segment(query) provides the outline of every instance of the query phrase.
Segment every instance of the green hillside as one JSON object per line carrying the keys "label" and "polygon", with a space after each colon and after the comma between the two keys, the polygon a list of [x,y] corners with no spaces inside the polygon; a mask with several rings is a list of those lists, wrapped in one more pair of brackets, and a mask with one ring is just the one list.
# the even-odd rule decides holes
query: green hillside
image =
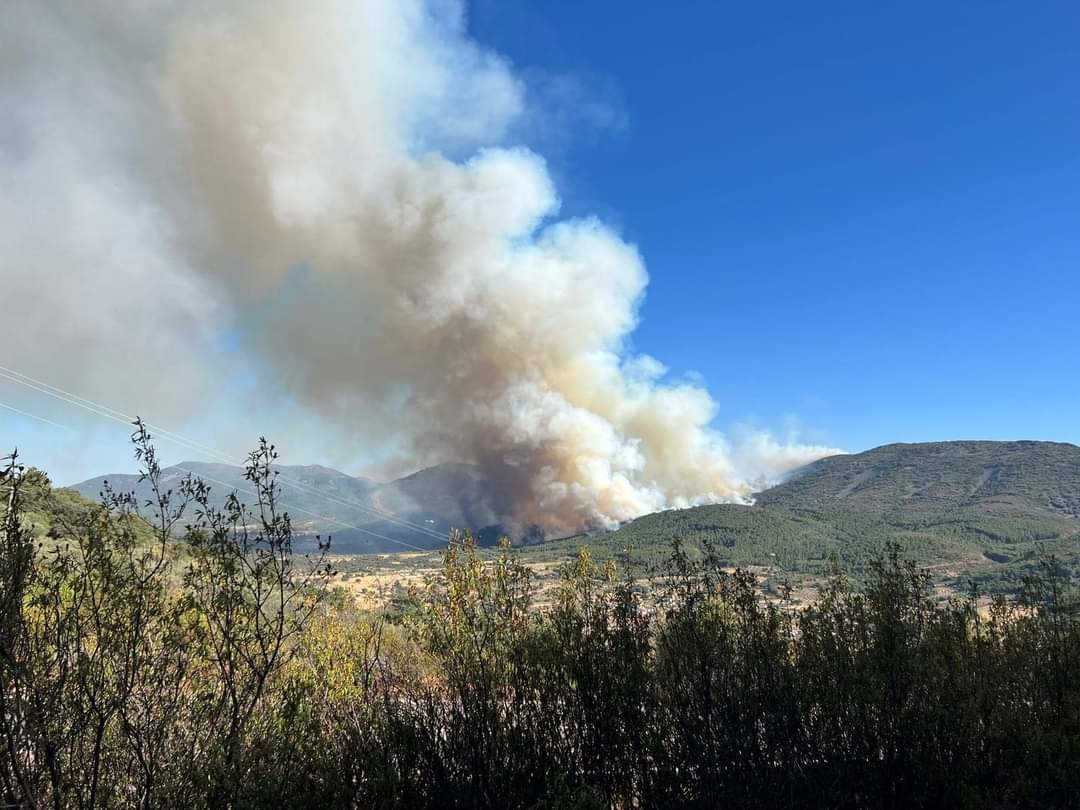
{"label": "green hillside", "polygon": [[[87,527],[95,523],[95,514],[105,509],[98,500],[90,499],[69,488],[56,488],[45,473],[32,467],[24,475],[20,492],[22,501],[21,522],[32,534],[47,554],[59,544],[85,534]],[[140,517],[132,516],[130,526],[136,543],[153,543],[156,535],[152,526]],[[0,494],[6,504],[7,491],[0,486]]]}
{"label": "green hillside", "polygon": [[[777,580],[807,581],[824,575],[834,558],[847,570],[859,575],[890,541],[899,544],[904,554],[934,571],[939,579],[959,588],[973,578],[989,590],[1015,590],[1023,577],[1051,553],[1071,569],[1080,570],[1080,447],[1046,442],[954,442],[885,445],[862,453],[825,458],[798,471],[786,481],[757,495],[753,505],[721,504],[650,514],[610,532],[574,536],[521,549],[524,560],[544,564],[572,558],[585,543],[599,556],[618,555],[628,548],[643,567],[667,557],[672,541],[679,538],[692,548],[710,542],[727,563],[766,568]],[[400,544],[382,542],[364,529],[420,547],[439,548],[450,526],[486,527],[497,520],[489,488],[476,468],[466,465],[442,465],[381,485],[322,467],[283,467],[282,505],[292,511],[298,533],[333,533],[337,553],[400,550]],[[191,463],[163,470],[163,484],[175,487],[188,469],[206,478],[218,500],[234,488],[246,490],[241,468]],[[88,503],[72,492],[56,491],[50,508],[61,511]],[[114,487],[147,495],[135,476],[108,476]],[[42,506],[35,518],[45,532],[57,519]],[[88,498],[101,489],[102,478],[77,485]],[[351,533],[342,523],[363,527]]]}
{"label": "green hillside", "polygon": [[808,466],[786,482],[759,494],[755,501],[761,505],[794,507],[839,506],[886,515],[913,517],[969,509],[980,515],[1043,517],[1050,521],[1075,520],[1080,514],[1080,448],[1072,444],[1044,442],[991,442],[959,441],[949,442],[886,445],[860,454],[828,457]]}
{"label": "green hillside", "polygon": [[1074,445],[1042,442],[962,442],[889,445],[858,454],[829,457],[808,466],[785,482],[759,494],[753,505],[714,505],[650,514],[611,532],[559,540],[527,551],[530,558],[552,560],[568,557],[584,542],[601,553],[616,554],[627,548],[645,565],[665,555],[676,537],[692,547],[708,542],[732,565],[766,566],[777,576],[794,579],[821,576],[835,556],[845,568],[858,575],[889,541],[899,543],[904,555],[932,568],[941,579],[960,586],[972,578],[989,590],[1012,590],[1044,557],[1053,554],[1068,568],[1080,571],[1080,449]]}
{"label": "green hillside", "polygon": [[85,525],[89,515],[102,506],[70,489],[53,488],[47,475],[37,469],[29,469],[23,480],[22,494],[24,506],[23,524],[29,527],[38,539],[59,539],[70,536],[74,527]]}

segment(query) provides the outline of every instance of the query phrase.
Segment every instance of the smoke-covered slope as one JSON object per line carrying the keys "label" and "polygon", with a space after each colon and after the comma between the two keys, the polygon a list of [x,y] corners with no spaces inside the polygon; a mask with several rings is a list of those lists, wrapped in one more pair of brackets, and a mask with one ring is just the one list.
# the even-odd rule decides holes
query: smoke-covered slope
{"label": "smoke-covered slope", "polygon": [[1071,566],[1080,564],[1080,446],[1045,442],[959,442],[891,445],[856,454],[826,458],[807,466],[786,482],[758,494],[754,506],[718,505],[660,512],[637,519],[614,532],[559,541],[530,553],[555,558],[571,553],[582,541],[613,553],[630,546],[638,557],[645,560],[666,554],[672,540],[679,537],[691,546],[710,541],[730,563],[769,566],[778,577],[824,573],[833,554],[857,571],[889,542],[898,542],[906,554],[960,582],[970,575],[994,587],[1011,587],[1043,557],[1053,553]]}
{"label": "smoke-covered slope", "polygon": [[[281,508],[289,512],[295,529],[302,535],[332,534],[334,549],[341,552],[398,551],[412,547],[435,548],[443,544],[450,528],[469,528],[488,536],[497,533],[498,514],[480,470],[470,465],[448,464],[426,469],[383,485],[322,466],[277,466]],[[190,472],[211,486],[211,503],[219,508],[234,489],[245,503],[252,500],[242,466],[185,462],[163,470],[162,485],[177,492],[182,479]],[[119,492],[134,491],[142,500],[150,496],[149,485],[136,475],[115,474],[92,478],[70,488],[88,498],[97,499],[106,481]]]}
{"label": "smoke-covered slope", "polygon": [[[767,566],[779,577],[818,576],[827,569],[831,555],[858,571],[890,541],[899,543],[908,555],[960,581],[972,574],[995,586],[1013,586],[1044,552],[1057,554],[1068,564],[1080,561],[1080,446],[1044,442],[949,442],[889,445],[853,455],[831,457],[808,465],[786,482],[759,493],[754,506],[723,504],[651,513],[613,531],[555,541],[526,549],[528,559],[553,560],[570,556],[585,542],[602,555],[631,547],[642,562],[667,554],[672,540],[679,537],[693,547],[710,540],[730,563]],[[407,547],[438,548],[451,528],[471,528],[491,540],[499,534],[500,487],[473,464],[449,464],[432,467],[382,485],[323,467],[281,467],[282,501],[300,532],[332,534],[340,552],[399,551]],[[246,490],[242,468],[189,462],[165,471],[165,484],[175,487],[186,469],[206,478],[218,503],[233,489]],[[147,494],[135,476],[107,476],[114,488]],[[95,498],[105,479],[96,477],[73,488],[81,494]]]}

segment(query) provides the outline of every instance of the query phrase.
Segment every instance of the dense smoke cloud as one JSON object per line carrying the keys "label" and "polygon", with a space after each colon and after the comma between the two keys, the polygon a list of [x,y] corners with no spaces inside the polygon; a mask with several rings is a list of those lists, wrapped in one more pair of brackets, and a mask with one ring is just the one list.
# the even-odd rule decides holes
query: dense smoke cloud
{"label": "dense smoke cloud", "polygon": [[[608,525],[663,507],[747,497],[753,479],[772,476],[829,452],[826,448],[779,444],[762,434],[736,447],[709,427],[717,405],[699,384],[665,382],[661,363],[625,350],[648,279],[639,253],[594,219],[558,220],[559,199],[541,156],[505,142],[531,114],[529,92],[504,60],[468,39],[458,3],[411,0],[264,0],[229,3],[142,3],[107,0],[54,5],[18,0],[1,36],[3,125],[0,129],[1,263],[5,290],[27,301],[17,351],[39,357],[65,380],[125,390],[124,377],[141,382],[130,396],[146,397],[144,376],[170,356],[168,380],[190,392],[212,386],[207,367],[224,334],[257,361],[264,377],[280,383],[329,421],[372,436],[392,436],[414,465],[453,459],[482,464],[512,520],[559,530]],[[122,375],[114,362],[119,346],[135,375]],[[167,386],[152,407],[161,412],[176,396]]]}

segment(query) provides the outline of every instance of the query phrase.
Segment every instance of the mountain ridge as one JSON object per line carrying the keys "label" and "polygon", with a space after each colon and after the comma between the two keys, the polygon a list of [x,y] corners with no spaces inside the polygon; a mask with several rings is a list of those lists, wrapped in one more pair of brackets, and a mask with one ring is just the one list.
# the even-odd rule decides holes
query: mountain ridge
{"label": "mountain ridge", "polygon": [[894,443],[854,454],[829,456],[805,466],[784,481],[757,494],[752,505],[720,504],[665,511],[642,516],[612,532],[564,539],[534,552],[535,557],[550,560],[565,558],[586,541],[597,553],[620,554],[627,548],[645,561],[667,555],[676,537],[691,547],[711,544],[733,565],[761,566],[779,577],[820,576],[827,572],[834,556],[847,568],[862,571],[887,543],[897,543],[905,554],[958,580],[969,577],[992,588],[1013,589],[1043,558],[1053,555],[1068,567],[1080,570],[1080,447],[1069,443],[1029,441],[1000,442],[959,440],[954,442]]}
{"label": "mountain ridge", "polygon": [[[530,556],[555,560],[568,555],[584,543],[616,554],[629,544],[647,557],[665,553],[675,535],[691,543],[718,541],[735,564],[773,565],[794,573],[823,571],[832,553],[859,568],[887,542],[896,542],[926,564],[974,570],[986,563],[1028,565],[1041,544],[1072,559],[1080,544],[1072,539],[1080,534],[1080,447],[1065,442],[956,440],[948,442],[892,443],[857,453],[828,456],[803,467],[775,485],[757,493],[752,505],[718,504],[644,515],[615,530],[548,541],[526,549]],[[292,511],[300,534],[331,534],[337,552],[354,553],[441,548],[450,528],[471,528],[488,541],[500,535],[500,511],[478,466],[454,463],[429,467],[383,484],[318,465],[281,466],[282,505]],[[166,486],[189,470],[211,478],[212,493],[221,500],[231,488],[246,489],[242,468],[186,461],[166,470]],[[113,475],[90,479],[73,487],[78,493],[95,498],[106,477],[118,489],[137,489],[137,476]]]}
{"label": "mountain ridge", "polygon": [[[474,465],[454,463],[429,467],[390,481],[381,483],[321,465],[277,465],[281,507],[289,512],[299,536],[332,535],[335,550],[345,553],[385,552],[413,548],[427,550],[443,546],[450,528],[472,528],[489,536],[498,533],[499,514],[483,491],[482,478]],[[229,493],[235,490],[242,496],[251,490],[241,466],[209,462],[185,461],[162,469],[162,486],[176,490],[188,472],[202,478],[210,486],[211,504],[220,507]],[[94,477],[67,487],[82,496],[96,501],[107,480],[114,490],[135,492],[141,500],[149,496],[149,484],[139,481],[139,475],[118,473]]]}

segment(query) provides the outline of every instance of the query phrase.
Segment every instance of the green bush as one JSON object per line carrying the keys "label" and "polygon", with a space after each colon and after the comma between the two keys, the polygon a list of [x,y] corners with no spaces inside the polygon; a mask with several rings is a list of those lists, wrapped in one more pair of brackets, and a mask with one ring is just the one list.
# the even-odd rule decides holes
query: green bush
{"label": "green bush", "polygon": [[1080,626],[1068,566],[1052,559],[1024,570],[1017,598],[932,600],[929,579],[892,544],[866,560],[864,576],[852,581],[822,552],[821,567],[831,570],[817,602],[798,611],[780,599],[764,600],[754,575],[726,570],[732,546],[725,535],[689,551],[676,536],[647,601],[642,599],[630,559],[600,564],[584,548],[564,567],[555,600],[543,610],[534,606],[531,576],[506,543],[494,557],[481,554],[468,533],[451,536],[440,575],[389,613],[366,613],[329,588],[324,545],[311,559],[293,553],[290,519],[277,509],[272,447],[264,442],[251,456],[247,474],[256,502],[246,506],[235,496],[215,510],[201,481],[189,480],[175,493],[160,491],[154,447],[140,424],[135,447],[156,495],[147,505],[108,491],[102,509],[64,507],[64,528],[48,545],[30,531],[25,498],[40,500],[48,485],[10,459],[0,472],[3,500],[0,593],[0,803],[9,807],[65,808],[561,808],[1076,807],[1080,802]]}

